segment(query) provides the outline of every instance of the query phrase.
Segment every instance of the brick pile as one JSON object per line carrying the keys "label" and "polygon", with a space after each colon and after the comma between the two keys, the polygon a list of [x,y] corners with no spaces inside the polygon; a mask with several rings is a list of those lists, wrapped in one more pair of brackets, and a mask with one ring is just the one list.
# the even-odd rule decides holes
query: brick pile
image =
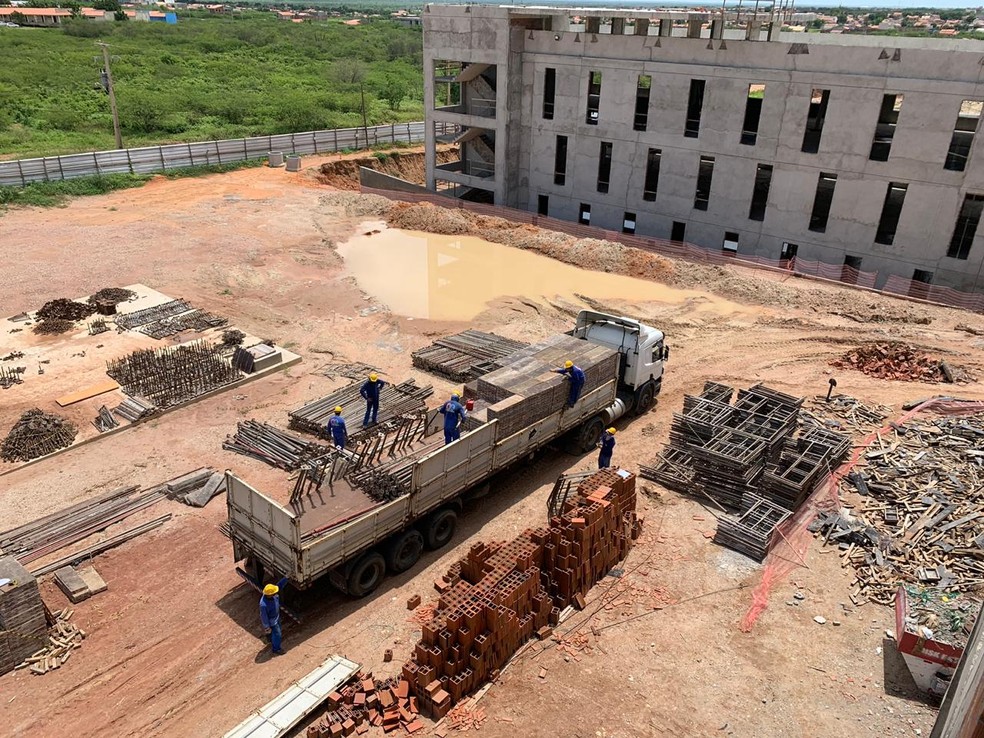
{"label": "brick pile", "polygon": [[385,734],[401,729],[401,734],[414,734],[425,726],[419,718],[418,699],[410,694],[410,685],[405,679],[394,677],[381,680],[374,679],[372,673],[359,673],[338,691],[328,694],[329,709],[320,722],[308,727],[307,738],[337,738],[368,733],[371,727],[382,727]]}
{"label": "brick pile", "polygon": [[622,470],[601,470],[584,481],[564,504],[561,514],[550,519],[548,527],[529,529],[509,543],[477,544],[435,584],[440,596],[434,618],[422,626],[422,637],[411,658],[402,667],[402,678],[419,700],[420,711],[435,718],[444,717],[458,701],[493,678],[522,644],[535,636],[548,638],[563,609],[572,603],[583,609],[586,592],[624,558],[641,530],[641,520],[636,514],[635,476]]}
{"label": "brick pile", "polygon": [[848,352],[842,357],[830,363],[834,367],[856,369],[870,376],[886,379],[906,381],[944,382],[944,371],[939,360],[900,342],[867,343]]}
{"label": "brick pile", "polygon": [[40,653],[47,641],[47,622],[37,580],[12,556],[0,557],[0,579],[9,581],[0,586],[0,675],[10,671],[25,660]]}

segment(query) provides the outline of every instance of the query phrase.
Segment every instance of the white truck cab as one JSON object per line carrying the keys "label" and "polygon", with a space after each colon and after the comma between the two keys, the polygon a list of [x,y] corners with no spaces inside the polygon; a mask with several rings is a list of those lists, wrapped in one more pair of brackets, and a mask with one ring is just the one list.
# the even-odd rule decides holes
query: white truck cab
{"label": "white truck cab", "polygon": [[572,336],[616,350],[620,353],[618,399],[615,406],[611,408],[609,421],[629,412],[640,414],[647,412],[655,402],[656,395],[660,392],[664,365],[669,357],[669,350],[662,331],[632,319],[589,310],[581,310],[577,318]]}

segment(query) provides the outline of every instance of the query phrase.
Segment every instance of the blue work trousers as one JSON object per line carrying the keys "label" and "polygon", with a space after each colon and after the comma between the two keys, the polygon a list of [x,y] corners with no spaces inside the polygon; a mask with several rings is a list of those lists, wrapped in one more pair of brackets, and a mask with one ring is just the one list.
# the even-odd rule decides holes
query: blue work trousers
{"label": "blue work trousers", "polygon": [[278,621],[277,623],[271,626],[271,631],[269,635],[273,651],[278,652],[282,650],[282,634],[280,622]]}
{"label": "blue work trousers", "polygon": [[599,454],[598,463],[598,469],[605,469],[610,467],[612,458],[612,454],[603,452]]}
{"label": "blue work trousers", "polygon": [[379,405],[378,397],[375,399],[367,399],[367,404],[366,411],[362,425],[366,426],[370,423],[370,419],[373,424],[377,423],[377,417]]}
{"label": "blue work trousers", "polygon": [[459,439],[460,437],[460,429],[457,427],[451,429],[445,428],[444,431],[445,441],[446,445],[447,445]]}
{"label": "blue work trousers", "polygon": [[583,386],[583,382],[577,383],[571,380],[568,402],[569,407],[574,407],[580,395]]}

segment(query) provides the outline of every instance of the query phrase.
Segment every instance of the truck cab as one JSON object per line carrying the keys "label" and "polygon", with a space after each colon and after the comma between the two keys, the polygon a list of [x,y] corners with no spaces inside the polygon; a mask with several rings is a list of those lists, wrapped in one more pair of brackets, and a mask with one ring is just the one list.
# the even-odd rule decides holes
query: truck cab
{"label": "truck cab", "polygon": [[643,414],[653,406],[656,396],[660,392],[664,365],[669,357],[669,348],[666,344],[663,332],[633,319],[583,309],[578,314],[575,327],[571,334],[576,338],[614,349],[619,352],[618,399],[609,413],[606,423],[626,413]]}

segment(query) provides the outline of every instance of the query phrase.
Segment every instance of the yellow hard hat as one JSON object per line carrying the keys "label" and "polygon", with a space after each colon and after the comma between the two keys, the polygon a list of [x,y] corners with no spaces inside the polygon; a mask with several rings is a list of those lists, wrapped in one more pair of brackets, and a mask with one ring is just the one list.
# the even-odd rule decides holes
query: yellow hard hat
{"label": "yellow hard hat", "polygon": [[374,372],[369,374],[369,378],[371,381],[375,381],[378,379],[378,375]]}
{"label": "yellow hard hat", "polygon": [[336,406],[334,409],[334,413],[337,415],[341,415],[343,408],[340,406]]}
{"label": "yellow hard hat", "polygon": [[565,363],[565,368],[572,368],[574,365],[572,361],[568,360]]}
{"label": "yellow hard hat", "polygon": [[279,587],[276,585],[271,583],[266,585],[263,589],[263,594],[266,596],[273,596],[279,594]]}
{"label": "yellow hard hat", "polygon": [[616,428],[614,427],[609,427],[607,430],[608,433],[612,435],[614,435],[616,432]]}

